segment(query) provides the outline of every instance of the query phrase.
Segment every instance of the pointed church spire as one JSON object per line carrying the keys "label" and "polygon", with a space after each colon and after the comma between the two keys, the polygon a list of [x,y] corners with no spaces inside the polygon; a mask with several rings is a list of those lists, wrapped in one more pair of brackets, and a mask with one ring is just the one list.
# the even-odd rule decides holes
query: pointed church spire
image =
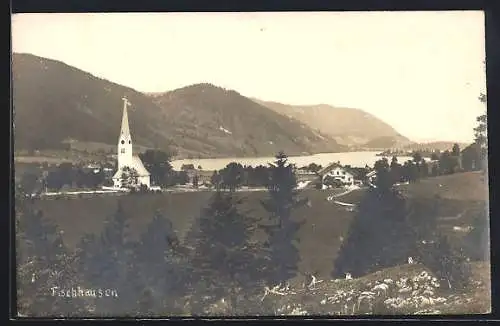
{"label": "pointed church spire", "polygon": [[127,98],[123,97],[122,100],[124,101],[123,112],[121,128],[121,136],[125,136],[129,138],[130,134],[128,119],[127,106],[131,104],[130,103]]}

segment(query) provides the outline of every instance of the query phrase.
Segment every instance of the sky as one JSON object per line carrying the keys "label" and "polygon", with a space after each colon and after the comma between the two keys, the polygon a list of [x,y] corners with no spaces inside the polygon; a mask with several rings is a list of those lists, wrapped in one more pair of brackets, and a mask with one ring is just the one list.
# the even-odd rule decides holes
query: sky
{"label": "sky", "polygon": [[485,112],[485,105],[478,101],[479,93],[485,91],[484,13],[480,11],[450,11],[446,12],[327,12],[263,13],[154,13],[16,14],[12,16],[12,52],[27,53],[61,61],[97,76],[145,92],[163,92],[197,83],[206,82],[237,91],[245,96],[289,104],[324,104],[362,109],[390,124],[399,132],[414,141],[441,140],[471,142],[477,116]]}

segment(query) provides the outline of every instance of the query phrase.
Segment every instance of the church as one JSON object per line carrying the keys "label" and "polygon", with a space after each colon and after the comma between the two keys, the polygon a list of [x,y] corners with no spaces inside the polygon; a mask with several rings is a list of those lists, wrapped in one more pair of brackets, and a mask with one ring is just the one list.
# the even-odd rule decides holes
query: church
{"label": "church", "polygon": [[133,154],[133,148],[128,119],[127,107],[131,103],[125,98],[123,98],[124,103],[120,136],[118,140],[117,166],[117,170],[112,179],[115,188],[121,188],[122,176],[125,168],[134,169],[138,173],[137,186],[144,185],[150,188],[150,174],[144,166],[139,156]]}

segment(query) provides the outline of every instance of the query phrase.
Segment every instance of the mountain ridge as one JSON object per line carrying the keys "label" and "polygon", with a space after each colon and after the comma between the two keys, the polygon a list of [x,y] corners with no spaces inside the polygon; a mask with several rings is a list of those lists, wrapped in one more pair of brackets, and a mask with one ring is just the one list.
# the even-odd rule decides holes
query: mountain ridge
{"label": "mountain ridge", "polygon": [[[246,97],[235,90],[227,89],[208,83],[200,83],[179,88],[171,91],[146,93],[107,80],[57,60],[49,59],[25,53],[14,53],[12,59],[15,138],[16,149],[63,148],[70,142],[75,149],[79,143],[105,144],[108,152],[114,149],[119,132],[122,110],[122,97],[127,96],[133,107],[129,108],[134,144],[138,148],[158,148],[177,152],[177,158],[207,158],[230,157],[269,156],[283,149],[288,155],[298,155],[355,150],[376,150],[398,147],[405,148],[426,146],[407,139],[386,123],[361,109],[340,108],[325,104],[309,105],[290,105]],[[431,147],[443,147],[442,142],[435,142]],[[311,123],[310,116],[324,124]]]}
{"label": "mountain ridge", "polygon": [[179,158],[192,156],[203,157],[260,156],[274,155],[280,149],[291,155],[309,154],[326,151],[345,151],[346,147],[338,144],[332,139],[293,119],[289,119],[257,104],[233,90],[228,90],[209,84],[196,84],[165,93],[155,99],[131,88],[111,82],[59,61],[28,54],[13,53],[12,61],[15,144],[16,149],[58,148],[68,139],[84,142],[94,142],[112,145],[116,144],[119,133],[122,110],[122,97],[126,96],[132,104],[129,115],[134,143],[143,147],[168,149],[172,148],[179,154]]}
{"label": "mountain ridge", "polygon": [[[361,109],[355,108],[338,107],[326,104],[293,105],[272,101],[265,101],[255,98],[251,98],[256,102],[284,115],[298,119],[313,128],[334,137],[339,143],[353,147],[366,147],[370,148],[369,143],[377,138],[388,137],[399,145],[410,143],[409,139],[403,136],[387,123],[373,115]],[[390,147],[391,143],[386,141],[385,145]]]}

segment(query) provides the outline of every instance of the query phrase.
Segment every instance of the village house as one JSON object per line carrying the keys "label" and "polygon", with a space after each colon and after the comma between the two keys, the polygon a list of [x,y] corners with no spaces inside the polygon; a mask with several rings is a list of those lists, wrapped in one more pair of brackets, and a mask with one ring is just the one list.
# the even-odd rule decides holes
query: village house
{"label": "village house", "polygon": [[354,174],[347,168],[341,166],[338,162],[329,165],[323,169],[318,172],[318,174],[321,178],[323,184],[329,183],[329,179],[338,182],[338,185],[345,186],[353,186],[359,182],[359,180],[355,180]]}
{"label": "village house", "polygon": [[212,171],[202,170],[191,168],[183,170],[188,174],[189,183],[193,185],[193,181],[196,176],[198,177],[198,185],[200,186],[204,184],[211,184],[211,178],[214,172]]}
{"label": "village house", "polygon": [[376,178],[377,174],[375,170],[372,170],[366,174],[366,179],[367,183],[371,186],[376,182]]}

